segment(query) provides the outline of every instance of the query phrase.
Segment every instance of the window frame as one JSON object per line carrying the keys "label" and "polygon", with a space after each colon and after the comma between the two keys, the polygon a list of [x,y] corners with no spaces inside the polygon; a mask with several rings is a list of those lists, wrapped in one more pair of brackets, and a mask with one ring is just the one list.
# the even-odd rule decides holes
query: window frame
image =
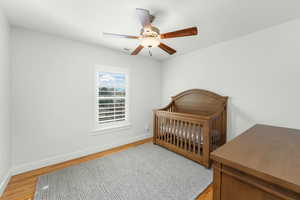
{"label": "window frame", "polygon": [[[130,103],[130,97],[129,99],[130,93],[129,86],[130,78],[130,74],[128,69],[119,67],[107,66],[96,65],[94,73],[94,80],[95,78],[94,85],[94,110],[95,114],[94,118],[95,128],[92,132],[103,131],[118,129],[128,128],[131,126],[130,121],[130,115],[129,111],[130,111],[129,107]],[[124,74],[125,76],[125,92],[126,90],[125,97],[125,120],[121,121],[117,121],[101,124],[99,124],[98,118],[99,114],[99,110],[98,106],[99,104],[98,99],[99,101],[98,90],[98,72],[104,72],[117,73]]]}

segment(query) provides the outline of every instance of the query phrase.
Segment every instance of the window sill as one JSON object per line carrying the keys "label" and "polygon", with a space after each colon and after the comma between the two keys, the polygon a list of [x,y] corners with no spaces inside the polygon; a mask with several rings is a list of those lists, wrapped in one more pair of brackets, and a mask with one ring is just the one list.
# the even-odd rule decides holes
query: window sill
{"label": "window sill", "polygon": [[122,124],[110,126],[98,128],[92,130],[90,134],[92,136],[108,134],[112,132],[124,130],[130,129],[131,128],[131,124],[129,123],[125,123],[127,124]]}

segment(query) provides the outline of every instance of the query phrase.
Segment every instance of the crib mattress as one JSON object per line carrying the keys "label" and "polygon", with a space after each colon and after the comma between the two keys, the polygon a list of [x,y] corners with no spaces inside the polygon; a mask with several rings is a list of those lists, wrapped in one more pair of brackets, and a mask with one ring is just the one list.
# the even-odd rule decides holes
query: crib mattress
{"label": "crib mattress", "polygon": [[[198,126],[194,127],[190,128],[192,127],[186,128],[188,127],[182,128],[177,128],[170,125],[165,124],[160,127],[160,132],[166,134],[170,134],[174,135],[183,139],[191,139],[192,141],[196,141],[197,144],[199,140],[199,135],[201,144],[203,144],[203,132],[202,128]],[[211,136],[214,141],[219,141],[220,139],[220,131],[216,130],[211,130]]]}

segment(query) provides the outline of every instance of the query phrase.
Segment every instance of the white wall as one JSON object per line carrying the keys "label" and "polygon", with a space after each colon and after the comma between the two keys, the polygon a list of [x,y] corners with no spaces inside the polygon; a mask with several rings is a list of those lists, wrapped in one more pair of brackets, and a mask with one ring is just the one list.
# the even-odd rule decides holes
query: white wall
{"label": "white wall", "polygon": [[[230,97],[229,106],[229,139],[233,138],[249,127],[256,123],[265,123],[273,125],[300,128],[298,120],[300,111],[299,77],[300,67],[300,20],[295,20],[236,39],[219,44],[184,55],[175,57],[162,63],[162,72],[159,63],[144,57],[133,57],[103,48],[64,39],[54,36],[14,27],[12,31],[12,104],[13,172],[17,173],[62,161],[122,144],[149,136],[144,129],[145,125],[151,123],[152,109],[158,107],[161,101],[165,104],[169,102],[169,97],[189,88],[201,88],[210,90]],[[94,68],[96,64],[130,68],[131,74],[131,115],[132,127],[128,130],[122,130],[103,135],[91,136],[94,118]]]}
{"label": "white wall", "polygon": [[256,123],[264,123],[273,125],[300,128],[299,118],[300,108],[300,83],[299,79],[300,69],[300,19],[298,19],[230,41],[219,44],[165,61],[162,65],[162,100],[163,104],[169,103],[169,97],[176,94],[181,91],[192,88],[198,88],[207,89],[230,97],[229,112],[229,138],[233,138],[249,127]]}
{"label": "white wall", "polygon": [[[127,143],[150,136],[145,130],[145,125],[152,122],[152,109],[160,106],[160,63],[145,57],[134,57],[100,47],[64,39],[54,36],[14,27],[12,31],[12,92],[13,100],[12,104],[13,164],[14,173],[36,168],[86,154],[100,151],[110,147]],[[91,131],[94,127],[94,65],[103,65],[129,68],[131,77],[130,84],[130,102],[132,127],[128,130],[117,131],[103,135],[91,136]]]}
{"label": "white wall", "polygon": [[10,31],[9,24],[0,9],[0,197],[7,183],[9,176],[9,172],[11,164],[11,145],[10,122],[10,69],[9,62],[10,58],[9,53],[10,53],[9,46],[10,36],[9,38]]}

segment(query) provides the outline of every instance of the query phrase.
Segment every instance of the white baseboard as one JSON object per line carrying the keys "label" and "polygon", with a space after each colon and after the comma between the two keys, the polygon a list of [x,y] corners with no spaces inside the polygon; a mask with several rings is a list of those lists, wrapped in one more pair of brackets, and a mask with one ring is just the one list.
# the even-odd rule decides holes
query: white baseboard
{"label": "white baseboard", "polygon": [[6,188],[11,177],[11,173],[10,171],[2,178],[4,179],[0,179],[0,196],[1,198]]}
{"label": "white baseboard", "polygon": [[71,153],[56,156],[45,159],[39,161],[28,163],[13,167],[11,173],[13,175],[14,175],[29,171],[56,164],[70,160],[84,156],[95,153],[110,149],[115,147],[141,140],[151,137],[152,137],[152,135],[146,134],[144,135],[132,137],[122,141],[115,142],[97,147],[87,149]]}

